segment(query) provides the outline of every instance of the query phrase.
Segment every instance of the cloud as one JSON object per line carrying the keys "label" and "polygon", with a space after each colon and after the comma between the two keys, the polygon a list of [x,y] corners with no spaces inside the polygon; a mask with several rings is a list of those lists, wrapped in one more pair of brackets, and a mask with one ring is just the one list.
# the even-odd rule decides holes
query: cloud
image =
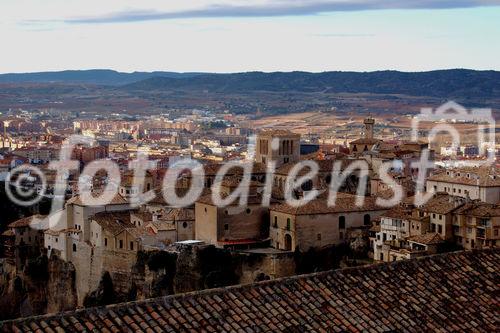
{"label": "cloud", "polygon": [[348,38],[359,37],[373,37],[377,36],[375,34],[363,33],[323,33],[319,34],[313,34],[310,36],[317,37],[325,37],[338,38],[342,38],[346,37]]}
{"label": "cloud", "polygon": [[389,9],[442,9],[465,8],[488,6],[500,6],[500,0],[398,0],[305,0],[283,0],[279,1],[271,1],[266,4],[255,4],[241,5],[225,5],[215,4],[196,9],[173,11],[141,10],[132,10],[112,13],[108,15],[71,18],[63,21],[67,23],[78,24],[136,22],[158,20],[200,18],[259,17],[297,16],[316,15],[323,13],[341,11],[355,11]]}

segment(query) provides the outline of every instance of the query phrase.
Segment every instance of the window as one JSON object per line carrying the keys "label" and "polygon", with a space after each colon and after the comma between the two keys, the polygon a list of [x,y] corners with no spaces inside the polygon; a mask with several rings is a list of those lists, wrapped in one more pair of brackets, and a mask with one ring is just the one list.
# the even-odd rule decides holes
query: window
{"label": "window", "polygon": [[123,240],[119,240],[119,248],[122,249],[123,247]]}
{"label": "window", "polygon": [[432,215],[432,218],[436,218],[436,214],[434,212]]}
{"label": "window", "polygon": [[321,233],[318,233],[317,236],[317,240],[320,241],[321,241]]}
{"label": "window", "polygon": [[380,253],[380,260],[383,261],[384,260],[383,253]]}
{"label": "window", "polygon": [[289,230],[291,229],[291,222],[290,218],[287,218],[287,222],[286,229]]}
{"label": "window", "polygon": [[371,218],[369,214],[365,214],[364,217],[364,224],[365,226],[370,225],[371,225]]}
{"label": "window", "polygon": [[132,240],[130,243],[130,250],[134,250],[134,243]]}
{"label": "window", "polygon": [[339,229],[345,229],[345,216],[340,216],[339,219]]}
{"label": "window", "polygon": [[384,243],[387,239],[387,235],[388,234],[384,233],[382,235],[382,240]]}
{"label": "window", "polygon": [[56,236],[55,240],[57,244],[58,241],[58,238]]}
{"label": "window", "polygon": [[107,241],[108,241],[106,237],[104,240],[104,245],[107,246]]}
{"label": "window", "polygon": [[205,206],[204,210],[206,214],[207,212],[207,208]]}
{"label": "window", "polygon": [[229,230],[229,224],[225,223],[227,224],[224,224],[224,230],[227,231]]}
{"label": "window", "polygon": [[251,211],[248,207],[246,210],[247,215],[248,214],[252,213],[251,212]]}
{"label": "window", "polygon": [[273,227],[276,228],[277,228],[278,225],[277,216],[274,216],[274,222]]}
{"label": "window", "polygon": [[188,226],[187,222],[183,222],[182,226],[183,226],[184,229],[188,227]]}
{"label": "window", "polygon": [[73,244],[72,247],[73,252],[76,252],[76,244]]}
{"label": "window", "polygon": [[441,219],[442,221],[442,215],[440,214],[438,216],[440,221]]}
{"label": "window", "polygon": [[438,225],[438,233],[441,234],[442,232],[442,226],[440,225]]}

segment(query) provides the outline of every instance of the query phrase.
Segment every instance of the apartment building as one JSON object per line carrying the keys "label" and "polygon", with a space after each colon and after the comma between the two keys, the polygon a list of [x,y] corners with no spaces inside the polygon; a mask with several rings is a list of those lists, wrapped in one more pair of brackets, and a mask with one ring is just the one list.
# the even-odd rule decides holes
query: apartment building
{"label": "apartment building", "polygon": [[444,192],[450,195],[468,198],[494,204],[500,202],[500,175],[497,175],[495,166],[484,166],[482,167],[468,167],[440,170],[428,178],[426,183],[427,191]]}

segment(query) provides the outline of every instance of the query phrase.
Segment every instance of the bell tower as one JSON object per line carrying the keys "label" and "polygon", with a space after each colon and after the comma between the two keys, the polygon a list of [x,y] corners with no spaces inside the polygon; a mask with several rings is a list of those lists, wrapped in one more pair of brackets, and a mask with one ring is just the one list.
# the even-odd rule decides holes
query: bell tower
{"label": "bell tower", "polygon": [[368,139],[373,139],[374,135],[374,128],[375,120],[370,116],[364,120],[365,132],[365,138]]}

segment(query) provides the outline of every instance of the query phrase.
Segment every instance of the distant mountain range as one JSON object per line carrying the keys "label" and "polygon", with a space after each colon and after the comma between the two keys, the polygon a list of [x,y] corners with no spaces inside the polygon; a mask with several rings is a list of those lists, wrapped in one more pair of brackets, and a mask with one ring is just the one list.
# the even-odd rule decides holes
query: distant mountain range
{"label": "distant mountain range", "polygon": [[207,91],[213,93],[239,93],[265,91],[273,92],[338,93],[404,94],[414,96],[427,96],[445,98],[500,98],[500,71],[480,71],[461,69],[421,72],[408,72],[388,71],[366,72],[326,72],[320,73],[298,72],[276,72],[270,73],[254,72],[227,74],[193,73],[159,72],[145,72],[123,73],[110,70],[93,70],[29,73],[23,74],[0,74],[0,82],[9,83],[36,82],[41,83],[82,83],[118,86],[120,90],[135,91],[187,91]]}
{"label": "distant mountain range", "polygon": [[0,74],[0,83],[52,83],[83,84],[112,85],[124,85],[143,80],[155,77],[176,78],[187,78],[197,75],[197,73],[183,73],[158,71],[152,72],[136,72],[130,73],[118,72],[113,70],[99,69],[91,70],[71,70],[50,72],[18,73]]}

